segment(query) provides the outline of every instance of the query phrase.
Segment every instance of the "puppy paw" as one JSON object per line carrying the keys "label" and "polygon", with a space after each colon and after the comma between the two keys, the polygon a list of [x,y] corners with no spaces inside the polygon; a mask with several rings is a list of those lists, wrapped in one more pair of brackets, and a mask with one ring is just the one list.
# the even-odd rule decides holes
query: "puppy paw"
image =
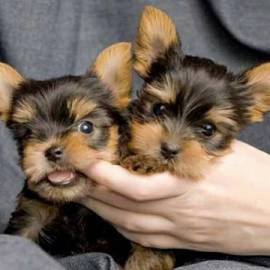
{"label": "puppy paw", "polygon": [[172,270],[174,267],[175,263],[175,259],[173,254],[168,252],[150,249],[151,248],[146,248],[135,244],[133,250],[124,267],[124,270]]}
{"label": "puppy paw", "polygon": [[121,161],[121,164],[122,166],[130,171],[135,172],[141,174],[152,174],[165,171],[166,169],[164,165],[159,164],[156,160],[148,158],[149,157],[138,155],[132,155],[125,158],[125,159]]}

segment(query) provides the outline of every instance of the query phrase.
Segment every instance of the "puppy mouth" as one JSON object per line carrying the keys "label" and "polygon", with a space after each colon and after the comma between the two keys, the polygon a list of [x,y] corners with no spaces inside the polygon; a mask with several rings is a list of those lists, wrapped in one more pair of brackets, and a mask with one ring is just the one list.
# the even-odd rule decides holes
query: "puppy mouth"
{"label": "puppy mouth", "polygon": [[80,178],[85,178],[85,176],[81,173],[77,171],[71,170],[55,170],[55,171],[48,173],[45,179],[48,182],[52,185],[55,186],[60,186],[65,187],[70,186],[76,183],[79,179]]}

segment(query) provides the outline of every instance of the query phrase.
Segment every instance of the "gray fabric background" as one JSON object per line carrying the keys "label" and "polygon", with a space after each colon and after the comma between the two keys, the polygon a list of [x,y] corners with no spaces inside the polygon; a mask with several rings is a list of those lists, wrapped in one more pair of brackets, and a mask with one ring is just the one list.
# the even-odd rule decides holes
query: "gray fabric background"
{"label": "gray fabric background", "polygon": [[[262,0],[154,0],[150,1],[136,0],[6,0],[0,0],[0,60],[11,64],[27,77],[42,79],[60,76],[66,74],[78,74],[83,73],[100,50],[114,42],[121,41],[130,41],[134,39],[136,26],[139,14],[145,4],[152,4],[167,11],[176,23],[182,40],[184,51],[189,54],[207,57],[229,66],[231,70],[238,72],[256,63],[269,60],[270,48],[270,0]],[[23,239],[0,235],[0,270],[64,269],[109,269],[114,270],[115,266],[111,258],[105,255],[91,254],[62,259],[60,264],[54,261],[32,243]],[[15,144],[4,124],[0,122],[0,232],[4,229],[10,214],[15,205],[16,195],[22,187],[23,175],[17,164],[17,156]],[[265,151],[270,153],[270,117],[266,116],[265,122],[248,127],[239,138]],[[213,260],[195,264],[182,268],[184,269],[252,269],[256,267],[234,262]],[[139,84],[139,80],[135,79],[135,89]]]}

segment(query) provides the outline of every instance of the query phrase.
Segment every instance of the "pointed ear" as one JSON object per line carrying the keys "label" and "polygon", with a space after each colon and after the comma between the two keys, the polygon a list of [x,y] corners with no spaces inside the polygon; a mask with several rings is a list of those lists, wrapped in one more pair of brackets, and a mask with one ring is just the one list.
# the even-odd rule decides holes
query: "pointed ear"
{"label": "pointed ear", "polygon": [[159,59],[164,59],[167,55],[170,50],[180,49],[180,42],[175,25],[169,16],[164,12],[152,6],[146,6],[143,11],[140,19],[137,31],[137,35],[134,47],[134,68],[138,73],[141,77],[146,78],[150,70],[153,63]]}
{"label": "pointed ear", "polygon": [[249,113],[249,117],[251,122],[255,122],[262,121],[264,113],[270,111],[270,62],[268,62],[254,67],[248,70],[243,74],[244,80],[248,87],[253,101],[251,102],[254,103],[250,106]]}
{"label": "pointed ear", "polygon": [[115,98],[115,105],[119,108],[123,108],[127,106],[129,102],[131,96],[132,74],[132,65],[131,48],[131,44],[126,42],[121,42],[112,45],[104,49],[97,57],[93,65],[90,69],[90,72],[95,74],[105,85],[110,91],[112,91]]}
{"label": "pointed ear", "polygon": [[15,69],[8,65],[3,63],[0,63],[0,120],[6,121],[7,120],[10,109],[12,96],[14,90],[24,79]]}

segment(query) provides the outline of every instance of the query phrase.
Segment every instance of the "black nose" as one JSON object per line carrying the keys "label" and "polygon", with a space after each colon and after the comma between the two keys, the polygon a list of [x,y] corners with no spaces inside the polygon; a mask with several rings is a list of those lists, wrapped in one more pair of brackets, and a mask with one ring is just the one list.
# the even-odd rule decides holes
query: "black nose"
{"label": "black nose", "polygon": [[46,150],[45,154],[46,158],[50,161],[55,161],[53,162],[61,160],[63,156],[63,148],[59,146],[54,146],[50,147],[50,148]]}
{"label": "black nose", "polygon": [[180,151],[180,147],[179,146],[175,144],[163,143],[161,146],[161,154],[167,159],[171,159],[175,157],[179,152]]}

